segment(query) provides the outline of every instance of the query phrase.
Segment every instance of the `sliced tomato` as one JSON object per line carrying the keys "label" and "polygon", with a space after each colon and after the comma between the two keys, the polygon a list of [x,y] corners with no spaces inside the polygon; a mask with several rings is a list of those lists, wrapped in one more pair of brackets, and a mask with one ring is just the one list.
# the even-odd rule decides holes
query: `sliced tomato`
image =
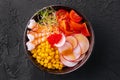
{"label": "sliced tomato", "polygon": [[87,27],[86,23],[81,24],[84,26],[81,31],[82,34],[86,36],[90,36],[90,34]]}
{"label": "sliced tomato", "polygon": [[63,20],[59,22],[60,26],[61,27],[65,30],[69,30],[70,28],[68,22],[65,20]]}
{"label": "sliced tomato", "polygon": [[84,26],[82,24],[74,22],[75,21],[70,20],[70,29],[75,31],[79,31],[80,32]]}
{"label": "sliced tomato", "polygon": [[67,21],[68,20],[63,20],[58,23],[60,24],[59,29],[66,35],[70,35],[74,33],[70,31],[70,27]]}
{"label": "sliced tomato", "polygon": [[77,14],[74,10],[71,10],[69,15],[71,20],[75,22],[80,22],[82,19],[82,17]]}
{"label": "sliced tomato", "polygon": [[69,15],[68,11],[64,10],[65,9],[61,9],[57,11],[56,14],[58,22],[62,20],[66,19],[70,19],[68,18],[69,16]]}

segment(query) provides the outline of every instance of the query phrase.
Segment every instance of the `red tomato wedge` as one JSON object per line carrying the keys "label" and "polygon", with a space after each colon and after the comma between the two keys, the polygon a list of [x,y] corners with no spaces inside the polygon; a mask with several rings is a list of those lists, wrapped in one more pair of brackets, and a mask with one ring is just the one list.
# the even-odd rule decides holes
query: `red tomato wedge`
{"label": "red tomato wedge", "polygon": [[68,22],[65,20],[63,20],[59,22],[60,26],[59,25],[60,29],[62,28],[64,30],[69,30],[70,28]]}
{"label": "red tomato wedge", "polygon": [[65,9],[61,9],[57,11],[56,14],[58,22],[62,20],[67,19],[68,21],[69,17],[68,19],[69,15],[68,11],[64,10]]}
{"label": "red tomato wedge", "polygon": [[71,20],[78,23],[79,22],[82,20],[82,17],[77,14],[74,10],[71,10],[69,16]]}
{"label": "red tomato wedge", "polygon": [[60,24],[59,29],[66,35],[70,35],[74,33],[70,31],[69,32],[70,28],[68,22],[65,20],[63,20],[58,23]]}
{"label": "red tomato wedge", "polygon": [[81,31],[82,34],[86,36],[90,36],[90,34],[87,27],[86,23],[83,23],[83,27],[84,26]]}
{"label": "red tomato wedge", "polygon": [[80,32],[84,27],[84,25],[79,23],[73,22],[75,21],[70,20],[70,29],[75,31],[79,31]]}

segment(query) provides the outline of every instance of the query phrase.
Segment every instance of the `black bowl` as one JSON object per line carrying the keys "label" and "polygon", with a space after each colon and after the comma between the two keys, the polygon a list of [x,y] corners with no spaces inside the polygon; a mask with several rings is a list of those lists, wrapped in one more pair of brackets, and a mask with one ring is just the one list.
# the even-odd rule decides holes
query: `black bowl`
{"label": "black bowl", "polygon": [[[32,53],[31,55],[30,51],[27,50],[26,43],[28,40],[27,36],[26,33],[27,35],[27,30],[28,30],[27,26],[26,26],[23,39],[24,39],[24,47],[25,51],[27,54],[29,58],[33,63],[33,64],[39,68],[40,69],[47,72],[54,74],[66,74],[72,72],[76,70],[82,66],[83,66],[90,56],[92,52],[94,44],[94,33],[92,27],[90,23],[87,19],[82,13],[77,11],[76,9],[75,11],[80,15],[84,18],[83,19],[87,24],[88,29],[91,35],[88,39],[89,39],[90,45],[90,46],[87,52],[86,53],[86,57],[85,55],[84,59],[81,60],[76,66],[72,67],[65,67],[61,70],[51,70],[46,68],[42,66],[38,63],[37,62],[32,56]],[[68,7],[64,6],[49,6],[45,7],[41,9],[33,15],[30,19],[35,19],[35,21],[38,21],[37,17],[39,16],[37,15],[39,11],[44,10],[44,9],[52,7],[53,9],[57,10],[62,9],[66,9],[64,10],[70,11],[72,9],[74,10],[73,8]],[[28,22],[29,24],[29,21]]]}

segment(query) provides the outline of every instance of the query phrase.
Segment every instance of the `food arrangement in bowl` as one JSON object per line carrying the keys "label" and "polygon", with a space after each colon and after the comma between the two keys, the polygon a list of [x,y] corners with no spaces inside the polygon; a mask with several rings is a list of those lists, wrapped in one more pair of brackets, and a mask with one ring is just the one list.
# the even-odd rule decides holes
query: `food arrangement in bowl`
{"label": "food arrangement in bowl", "polygon": [[92,41],[94,38],[92,29],[83,15],[82,15],[78,13],[73,9],[67,7],[61,6],[50,6],[42,9],[33,15],[34,16],[30,19],[28,24],[26,28],[25,35],[25,46],[26,50],[30,56],[34,63],[42,69],[52,73],[61,74],[72,72],[78,68],[83,65],[83,64],[87,59],[90,55],[92,50],[93,44],[94,42]]}

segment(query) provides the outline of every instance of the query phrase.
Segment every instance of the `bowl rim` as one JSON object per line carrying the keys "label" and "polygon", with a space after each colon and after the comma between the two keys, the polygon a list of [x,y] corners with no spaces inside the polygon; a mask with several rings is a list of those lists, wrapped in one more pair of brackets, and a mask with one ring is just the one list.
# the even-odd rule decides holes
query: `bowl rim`
{"label": "bowl rim", "polygon": [[[40,70],[46,72],[53,74],[59,75],[63,74],[67,74],[72,72],[75,71],[81,67],[87,62],[91,55],[94,48],[95,42],[95,36],[94,31],[92,27],[92,25],[88,19],[89,18],[85,18],[87,17],[81,12],[76,10],[75,9],[68,6],[60,5],[48,5],[50,6],[46,6],[42,8],[41,8],[34,13],[30,19],[29,17],[29,19],[24,30],[23,38],[23,42],[24,48],[25,53],[32,63],[34,65]],[[81,64],[77,67],[70,70],[66,72],[54,72],[56,73],[52,72],[46,70],[40,69],[40,67],[36,64],[35,63],[32,59],[31,61],[31,58],[29,54],[28,55],[28,51],[26,47],[26,33],[28,28],[27,27],[29,23],[29,22],[38,12],[47,8],[50,7],[64,7],[75,10],[76,11],[80,14],[83,16],[81,17],[85,17],[84,18],[87,22],[87,23],[89,26],[91,33],[92,38],[91,39],[91,45],[88,51],[89,52],[87,56],[84,60],[85,61],[81,62]]]}

